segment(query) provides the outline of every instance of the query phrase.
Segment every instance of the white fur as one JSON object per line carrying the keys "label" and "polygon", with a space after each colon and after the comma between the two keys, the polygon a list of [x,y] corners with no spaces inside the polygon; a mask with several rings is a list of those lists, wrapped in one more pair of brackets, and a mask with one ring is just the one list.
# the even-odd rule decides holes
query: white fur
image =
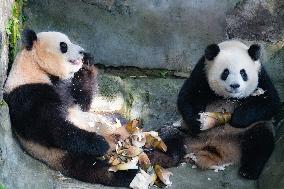
{"label": "white fur", "polygon": [[200,121],[200,130],[202,131],[207,130],[215,126],[217,122],[217,120],[213,118],[211,118],[208,114],[208,112],[201,112],[200,114],[199,112],[200,118],[198,121]]}
{"label": "white fur", "polygon": [[[39,41],[44,44],[43,46],[48,49],[45,50],[58,55],[59,55],[63,58],[62,60],[64,63],[64,67],[68,70],[68,74],[66,74],[65,78],[61,78],[63,79],[67,79],[74,76],[72,75],[79,70],[82,66],[82,60],[83,56],[79,52],[84,50],[83,48],[71,42],[68,37],[64,34],[59,32],[41,32],[37,34],[37,36]],[[66,53],[62,53],[60,49],[60,42],[64,42],[68,45],[68,49]],[[70,62],[71,61],[79,61],[80,63],[75,65]]]}
{"label": "white fur", "polygon": [[[4,90],[8,93],[17,87],[25,84],[42,83],[51,84],[50,79],[46,73],[60,77],[60,79],[68,79],[73,77],[74,73],[78,71],[82,67],[82,63],[83,55],[79,53],[84,49],[77,45],[72,43],[67,36],[59,32],[42,32],[37,34],[38,40],[33,43],[33,49],[29,51],[25,49],[18,53],[12,67],[6,82]],[[68,49],[66,53],[62,53],[60,49],[60,42],[64,42],[68,45]],[[77,64],[73,64],[69,61],[77,61]]]}
{"label": "white fur", "polygon": [[[238,41],[226,41],[218,44],[220,51],[218,55],[211,61],[206,60],[205,65],[206,63],[205,69],[208,81],[210,87],[216,94],[221,96],[225,98],[231,97],[236,98],[243,98],[249,96],[254,92],[257,87],[258,83],[258,74],[260,70],[261,65],[259,61],[253,61],[248,53],[248,47],[244,44]],[[221,80],[221,73],[227,68],[230,73],[228,77],[225,81]],[[243,81],[243,80],[240,74],[240,69],[245,69],[248,77],[248,81]],[[228,91],[232,90],[231,89],[230,85],[238,83],[240,86],[237,91],[233,93]]]}
{"label": "white fur", "polygon": [[214,165],[209,168],[210,169],[214,170],[214,172],[224,171],[226,169],[224,168],[233,164],[231,163],[226,163],[228,164],[218,165]]}

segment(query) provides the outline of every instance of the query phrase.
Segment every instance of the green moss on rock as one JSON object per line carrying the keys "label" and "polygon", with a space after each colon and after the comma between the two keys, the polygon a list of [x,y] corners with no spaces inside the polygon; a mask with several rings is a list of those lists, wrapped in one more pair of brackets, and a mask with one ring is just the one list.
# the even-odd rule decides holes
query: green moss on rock
{"label": "green moss on rock", "polygon": [[8,36],[9,42],[9,64],[8,71],[9,71],[16,55],[19,49],[18,45],[18,41],[21,37],[21,33],[23,28],[23,22],[25,19],[25,17],[23,15],[23,7],[27,2],[27,0],[15,0],[12,6],[12,10],[11,15],[5,28],[6,32]]}
{"label": "green moss on rock", "polygon": [[98,78],[99,87],[99,91],[100,95],[101,95],[107,98],[112,99],[119,93],[122,91],[120,81],[119,83],[119,78],[114,76],[106,75],[100,75]]}

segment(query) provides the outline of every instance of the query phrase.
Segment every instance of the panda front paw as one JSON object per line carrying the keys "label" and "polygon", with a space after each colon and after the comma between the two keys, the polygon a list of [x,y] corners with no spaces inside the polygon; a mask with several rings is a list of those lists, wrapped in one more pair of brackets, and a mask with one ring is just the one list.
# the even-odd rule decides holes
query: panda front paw
{"label": "panda front paw", "polygon": [[92,150],[91,154],[98,157],[101,156],[102,156],[107,153],[110,147],[109,143],[107,141],[103,136],[97,135],[92,148],[91,150]]}
{"label": "panda front paw", "polygon": [[217,122],[217,120],[211,117],[210,116],[208,112],[201,112],[203,113],[199,113],[200,118],[198,120],[200,123],[200,130],[202,131],[207,130],[216,126]]}

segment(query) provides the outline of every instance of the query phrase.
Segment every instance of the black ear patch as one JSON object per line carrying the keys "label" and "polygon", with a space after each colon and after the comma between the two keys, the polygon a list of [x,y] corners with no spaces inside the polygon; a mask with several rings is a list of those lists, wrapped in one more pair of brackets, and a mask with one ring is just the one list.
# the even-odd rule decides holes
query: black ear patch
{"label": "black ear patch", "polygon": [[255,44],[253,44],[253,46],[252,44],[248,50],[248,53],[251,58],[255,61],[259,59],[260,58],[260,54],[261,48],[259,45]]}
{"label": "black ear patch", "polygon": [[38,40],[37,39],[37,36],[35,32],[33,30],[27,29],[25,30],[24,30],[23,34],[23,38],[22,42],[24,47],[28,50],[31,50],[33,46],[34,41]]}
{"label": "black ear patch", "polygon": [[212,60],[219,54],[220,50],[219,46],[216,44],[212,44],[208,46],[207,47],[205,50],[205,58],[210,61]]}

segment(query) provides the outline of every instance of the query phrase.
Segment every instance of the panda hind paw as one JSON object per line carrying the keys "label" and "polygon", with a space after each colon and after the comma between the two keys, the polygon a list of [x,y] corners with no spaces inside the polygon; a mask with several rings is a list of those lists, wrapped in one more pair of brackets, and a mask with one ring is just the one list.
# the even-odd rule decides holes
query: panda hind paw
{"label": "panda hind paw", "polygon": [[250,180],[254,180],[258,179],[260,172],[257,170],[250,167],[241,167],[239,170],[240,177],[241,176],[245,178]]}

